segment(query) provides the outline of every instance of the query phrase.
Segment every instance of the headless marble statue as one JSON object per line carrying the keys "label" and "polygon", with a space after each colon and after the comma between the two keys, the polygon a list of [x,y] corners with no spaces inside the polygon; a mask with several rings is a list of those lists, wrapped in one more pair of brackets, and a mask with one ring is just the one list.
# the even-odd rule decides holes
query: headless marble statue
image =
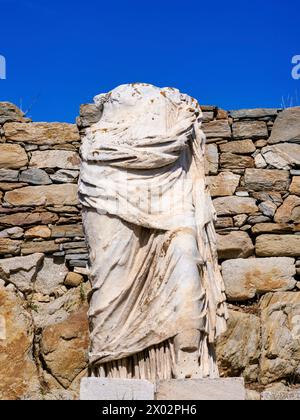
{"label": "headless marble statue", "polygon": [[83,221],[90,259],[90,278],[92,285],[89,314],[91,338],[90,353],[90,375],[102,377],[147,379],[154,381],[160,379],[218,377],[213,344],[217,337],[225,331],[227,315],[223,283],[218,266],[214,225],[215,214],[205,181],[204,160],[205,137],[201,129],[202,112],[197,101],[173,88],[160,88],[141,83],[121,86],[95,98],[95,103],[101,112],[100,120],[85,131],[81,149],[82,160],[79,195],[83,210]]}

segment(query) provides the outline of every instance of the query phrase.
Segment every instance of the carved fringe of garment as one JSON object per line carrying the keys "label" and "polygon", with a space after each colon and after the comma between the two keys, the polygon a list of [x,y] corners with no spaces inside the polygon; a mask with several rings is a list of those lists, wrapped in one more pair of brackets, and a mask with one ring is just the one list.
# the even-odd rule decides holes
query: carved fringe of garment
{"label": "carved fringe of garment", "polygon": [[[153,346],[129,357],[102,364],[95,364],[90,367],[90,372],[91,376],[96,377],[128,379],[145,379],[155,383],[157,380],[167,380],[175,378],[181,373],[176,370],[176,357],[174,349],[173,339],[170,339],[160,344]],[[215,353],[212,345],[207,345],[205,338],[199,350],[199,378],[207,378],[205,377],[216,378],[219,376],[217,366],[216,368]]]}

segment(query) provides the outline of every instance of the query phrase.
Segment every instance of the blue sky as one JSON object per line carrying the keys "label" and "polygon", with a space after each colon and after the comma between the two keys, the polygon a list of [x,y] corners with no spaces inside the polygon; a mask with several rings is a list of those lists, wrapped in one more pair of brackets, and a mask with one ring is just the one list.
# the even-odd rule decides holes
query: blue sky
{"label": "blue sky", "polygon": [[300,55],[300,0],[250,0],[213,1],[191,0],[122,0],[49,1],[39,0],[0,0],[0,54],[7,58],[7,80],[0,80],[0,101],[7,100],[22,106],[24,110],[31,109],[29,114],[36,121],[74,121],[81,103],[91,102],[94,95],[108,91],[120,84],[140,81],[162,86],[173,86],[195,97],[203,104],[216,104],[226,109],[250,107],[279,107],[283,98],[293,97],[295,103],[298,90],[298,105],[300,100],[300,80],[293,80],[291,76],[293,55]]}

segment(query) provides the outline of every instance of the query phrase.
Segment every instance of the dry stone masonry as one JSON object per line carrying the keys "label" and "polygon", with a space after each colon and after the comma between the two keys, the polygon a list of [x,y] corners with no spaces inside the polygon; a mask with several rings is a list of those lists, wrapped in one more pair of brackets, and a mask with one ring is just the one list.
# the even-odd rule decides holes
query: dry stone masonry
{"label": "dry stone masonry", "polygon": [[[19,109],[10,103],[2,102],[0,106],[0,399],[78,399],[80,379],[86,375],[88,342],[87,303],[89,288],[86,265],[88,257],[81,222],[81,211],[77,197],[80,137],[76,125],[57,123],[35,123],[26,118]],[[244,376],[252,399],[260,398],[259,392],[276,397],[279,390],[288,398],[300,382],[300,112],[300,108],[242,110],[227,112],[213,106],[204,106],[203,129],[207,136],[206,167],[210,189],[218,216],[216,227],[218,237],[219,259],[225,283],[230,315],[227,333],[218,341],[217,352],[221,376]],[[93,105],[88,104],[81,107],[81,114],[77,121],[80,132],[99,119],[99,110]]]}

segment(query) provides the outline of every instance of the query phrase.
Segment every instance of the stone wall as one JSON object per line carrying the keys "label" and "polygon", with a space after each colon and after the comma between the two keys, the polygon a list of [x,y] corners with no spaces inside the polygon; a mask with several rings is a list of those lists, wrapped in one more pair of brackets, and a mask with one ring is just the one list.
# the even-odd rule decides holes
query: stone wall
{"label": "stone wall", "polygon": [[[71,399],[77,397],[80,378],[86,374],[87,364],[88,328],[86,315],[89,287],[86,268],[87,257],[77,196],[80,136],[75,125],[56,123],[32,123],[12,104],[0,103],[0,368],[0,399],[38,398],[43,399]],[[225,376],[244,376],[249,388],[260,391],[269,386],[282,390],[300,383],[300,245],[300,169],[300,112],[300,108],[283,110],[271,109],[244,110],[227,112],[212,106],[204,106],[204,130],[207,136],[207,175],[218,216],[216,227],[218,234],[220,263],[224,278],[230,311],[229,330],[218,342],[217,351],[221,374]],[[98,110],[92,105],[83,105],[78,123],[80,131],[99,119]]]}

